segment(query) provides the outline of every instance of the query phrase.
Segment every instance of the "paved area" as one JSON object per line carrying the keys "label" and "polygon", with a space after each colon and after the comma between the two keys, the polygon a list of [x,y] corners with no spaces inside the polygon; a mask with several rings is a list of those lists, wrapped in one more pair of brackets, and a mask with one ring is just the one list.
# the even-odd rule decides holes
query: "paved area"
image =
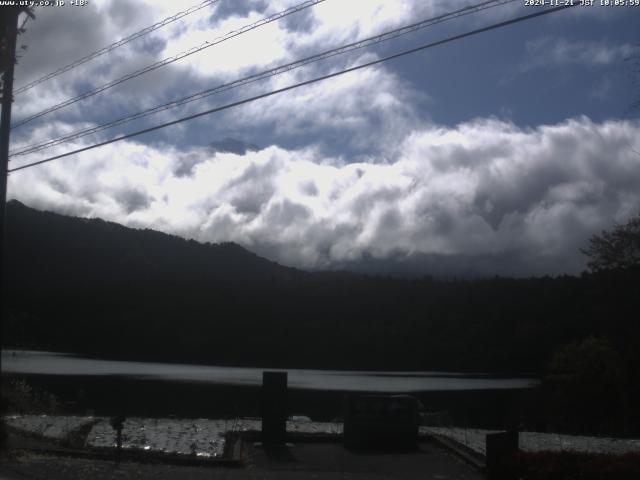
{"label": "paved area", "polygon": [[[123,437],[124,448],[163,453],[191,454],[211,458],[222,457],[225,447],[225,435],[229,432],[261,431],[260,419],[176,419],[139,418],[131,417],[124,422]],[[94,447],[107,448],[114,447],[116,442],[115,432],[108,419],[103,417],[54,416],[39,415],[6,416],[6,423],[14,429],[46,439],[61,441],[71,440],[80,447]],[[626,439],[565,435],[550,433],[520,432],[520,448],[525,451],[572,451],[584,453],[603,453],[616,455],[640,451],[640,439]],[[483,455],[485,451],[485,435],[496,431],[469,428],[435,427],[422,426],[419,431],[423,435],[434,434],[447,437]],[[341,435],[343,427],[341,423],[296,420],[287,422],[288,433],[326,434]]]}
{"label": "paved area", "polygon": [[[520,432],[519,443],[520,449],[527,452],[550,451],[558,452],[563,451],[570,451],[580,453],[599,453],[615,455],[622,455],[628,453],[640,452],[640,439],[616,438],[571,435],[551,433]],[[421,427],[421,432],[445,436],[483,455],[485,454],[486,434],[497,432],[496,430],[489,430],[442,427]]]}
{"label": "paved area", "polygon": [[344,479],[359,480],[363,479],[382,480],[407,479],[478,480],[484,477],[457,458],[435,444],[425,443],[416,451],[395,453],[376,452],[356,453],[345,450],[340,443],[311,443],[295,444],[283,449],[264,449],[251,443],[245,447],[246,460],[245,466],[236,468],[220,467],[199,467],[127,462],[118,463],[110,460],[92,460],[67,458],[28,453],[3,458],[0,464],[0,479],[4,477],[13,480],[54,480],[159,479],[222,479],[236,480],[245,479],[310,479],[325,480]]}
{"label": "paved area", "polygon": [[[226,433],[234,432],[261,431],[261,423],[260,419],[220,419],[140,418],[132,417],[125,420],[122,433],[123,448],[154,452],[185,454],[192,454],[204,457],[220,457],[224,454]],[[23,432],[45,439],[64,442],[74,438],[79,447],[89,447],[110,448],[116,446],[116,433],[110,423],[109,418],[96,417],[30,415],[10,415],[5,417],[7,425],[16,431]],[[294,434],[298,433],[315,434],[333,434],[338,435],[342,433],[342,423],[312,422],[307,420],[287,421],[287,432]]]}
{"label": "paved area", "polygon": [[[11,429],[10,442],[14,450],[0,458],[0,480],[43,479],[51,480],[84,479],[164,479],[286,479],[290,478],[315,479],[453,479],[468,480],[484,478],[477,471],[438,443],[423,442],[418,450],[409,452],[354,452],[346,450],[335,440],[342,430],[342,424],[304,421],[287,422],[288,433],[301,436],[287,448],[266,450],[248,439],[242,444],[242,467],[230,468],[233,461],[214,466],[191,461],[180,461],[181,466],[169,463],[172,455],[181,454],[182,458],[217,459],[222,458],[226,433],[237,432],[247,439],[248,432],[261,430],[259,420],[251,419],[222,420],[188,419],[127,419],[123,433],[126,451],[140,457],[126,456],[120,463],[108,452],[115,443],[115,433],[107,418],[84,417],[14,416],[6,418]],[[617,454],[640,450],[640,441],[632,439],[614,439],[522,432],[520,438],[522,450],[567,450],[605,452]],[[486,430],[421,427],[421,433],[447,437],[479,453],[483,453]],[[102,447],[97,457],[88,451],[86,447]],[[233,448],[233,458],[238,458],[238,448]],[[152,464],[150,454],[157,454]]]}
{"label": "paved area", "polygon": [[306,443],[308,444],[296,444],[284,449],[266,449],[250,446],[247,457],[247,470],[259,475],[246,478],[266,478],[362,479],[441,479],[472,480],[484,478],[481,474],[455,456],[433,443],[421,443],[418,450],[405,452],[354,452],[344,449],[341,444]]}

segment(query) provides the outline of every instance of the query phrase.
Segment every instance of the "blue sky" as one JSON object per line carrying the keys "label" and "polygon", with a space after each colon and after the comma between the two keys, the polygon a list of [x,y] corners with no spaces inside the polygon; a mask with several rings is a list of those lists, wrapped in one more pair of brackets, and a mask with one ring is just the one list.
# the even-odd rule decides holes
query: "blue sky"
{"label": "blue sky", "polygon": [[[443,275],[533,275],[579,273],[584,267],[583,249],[590,235],[640,212],[640,110],[631,108],[640,96],[639,7],[578,7],[458,41],[137,138],[11,174],[9,195],[37,208],[116,221],[134,227],[152,228],[203,241],[234,241],[283,264],[312,269],[341,268]],[[12,150],[60,136],[335,47],[473,4],[467,1],[328,0],[207,49],[13,130]],[[221,1],[15,97],[14,116],[16,120],[299,3],[294,1]],[[19,86],[189,6],[175,1],[94,1],[86,7],[40,9],[20,40],[28,46],[17,67],[15,84]],[[516,1],[415,32],[385,43],[337,57],[35,154],[11,159],[14,166],[281,87],[537,10]],[[227,138],[256,146],[245,150]]]}

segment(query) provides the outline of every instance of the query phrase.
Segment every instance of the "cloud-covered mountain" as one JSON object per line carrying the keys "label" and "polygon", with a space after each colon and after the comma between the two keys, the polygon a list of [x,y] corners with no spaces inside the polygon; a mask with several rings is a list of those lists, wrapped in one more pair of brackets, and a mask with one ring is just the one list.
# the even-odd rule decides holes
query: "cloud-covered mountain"
{"label": "cloud-covered mountain", "polygon": [[[578,274],[585,266],[581,252],[591,235],[632,217],[640,207],[639,110],[629,109],[635,99],[631,58],[637,54],[637,9],[573,8],[568,10],[428,50],[267,97],[11,174],[9,196],[41,209],[84,217],[97,217],[135,228],[147,228],[203,242],[233,242],[282,265],[313,270],[344,268],[398,274],[479,277]],[[451,12],[456,2],[407,0],[326,1],[266,24],[259,21],[291,6],[291,2],[216,2],[16,96],[13,112],[14,121],[208,42],[212,47],[134,78],[11,131],[13,152],[160,106],[174,106],[100,132],[11,160],[12,168],[78,149],[128,133],[234,103],[509,18],[529,14],[527,7],[512,2],[416,31],[375,46],[358,49],[257,81],[262,72],[399,27]],[[177,12],[175,2],[105,0],[87,5],[71,20],[62,9],[44,9],[21,36],[21,43],[40,46],[24,51],[16,70],[17,88],[60,66],[59,52],[80,57]],[[212,41],[246,25],[260,25],[219,44]]]}
{"label": "cloud-covered mountain", "polygon": [[[405,132],[394,156],[378,156],[359,161],[329,156],[312,147],[294,150],[272,145],[254,152],[246,144],[226,139],[218,145],[219,150],[149,146],[132,142],[113,143],[84,157],[64,159],[11,175],[10,196],[37,207],[84,217],[99,217],[132,227],[158,230],[204,242],[233,242],[281,264],[304,269],[355,269],[368,271],[456,276],[516,276],[577,274],[586,266],[580,249],[586,247],[589,236],[633,216],[640,206],[640,158],[632,148],[640,130],[638,122],[614,120],[598,123],[581,116],[557,124],[525,129],[507,121],[478,119],[450,128],[433,125]],[[223,147],[245,154],[222,152]]]}

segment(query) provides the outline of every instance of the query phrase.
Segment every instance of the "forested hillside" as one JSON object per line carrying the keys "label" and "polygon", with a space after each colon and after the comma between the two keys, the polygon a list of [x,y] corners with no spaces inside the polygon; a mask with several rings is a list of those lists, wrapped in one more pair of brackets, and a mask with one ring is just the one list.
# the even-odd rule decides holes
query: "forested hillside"
{"label": "forested hillside", "polygon": [[33,210],[13,200],[8,206],[7,243],[8,320],[4,323],[3,345],[72,352],[120,358],[267,366],[486,371],[506,373],[543,372],[557,348],[592,335],[609,339],[620,354],[634,365],[640,337],[637,315],[640,298],[640,274],[634,269],[556,278],[462,280],[404,279],[366,276],[343,272],[310,273],[288,268],[259,257],[236,244],[202,244],[153,231],[132,229],[97,219],[88,220]]}

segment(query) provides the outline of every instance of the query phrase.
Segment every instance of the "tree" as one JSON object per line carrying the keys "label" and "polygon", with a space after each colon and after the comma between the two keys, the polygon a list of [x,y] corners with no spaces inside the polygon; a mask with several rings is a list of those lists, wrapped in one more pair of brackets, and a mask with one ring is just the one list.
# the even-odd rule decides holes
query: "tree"
{"label": "tree", "polygon": [[594,235],[589,239],[590,244],[588,248],[581,250],[589,259],[587,264],[589,269],[595,272],[607,270],[622,269],[626,269],[640,266],[640,214],[638,214],[626,223],[621,225],[617,225],[610,231],[603,231],[599,234]]}
{"label": "tree", "polygon": [[544,382],[551,397],[551,410],[559,427],[573,431],[605,433],[615,433],[625,424],[628,400],[626,389],[628,382],[626,366],[621,356],[607,339],[592,336],[565,346],[557,350],[549,366],[549,372]]}

